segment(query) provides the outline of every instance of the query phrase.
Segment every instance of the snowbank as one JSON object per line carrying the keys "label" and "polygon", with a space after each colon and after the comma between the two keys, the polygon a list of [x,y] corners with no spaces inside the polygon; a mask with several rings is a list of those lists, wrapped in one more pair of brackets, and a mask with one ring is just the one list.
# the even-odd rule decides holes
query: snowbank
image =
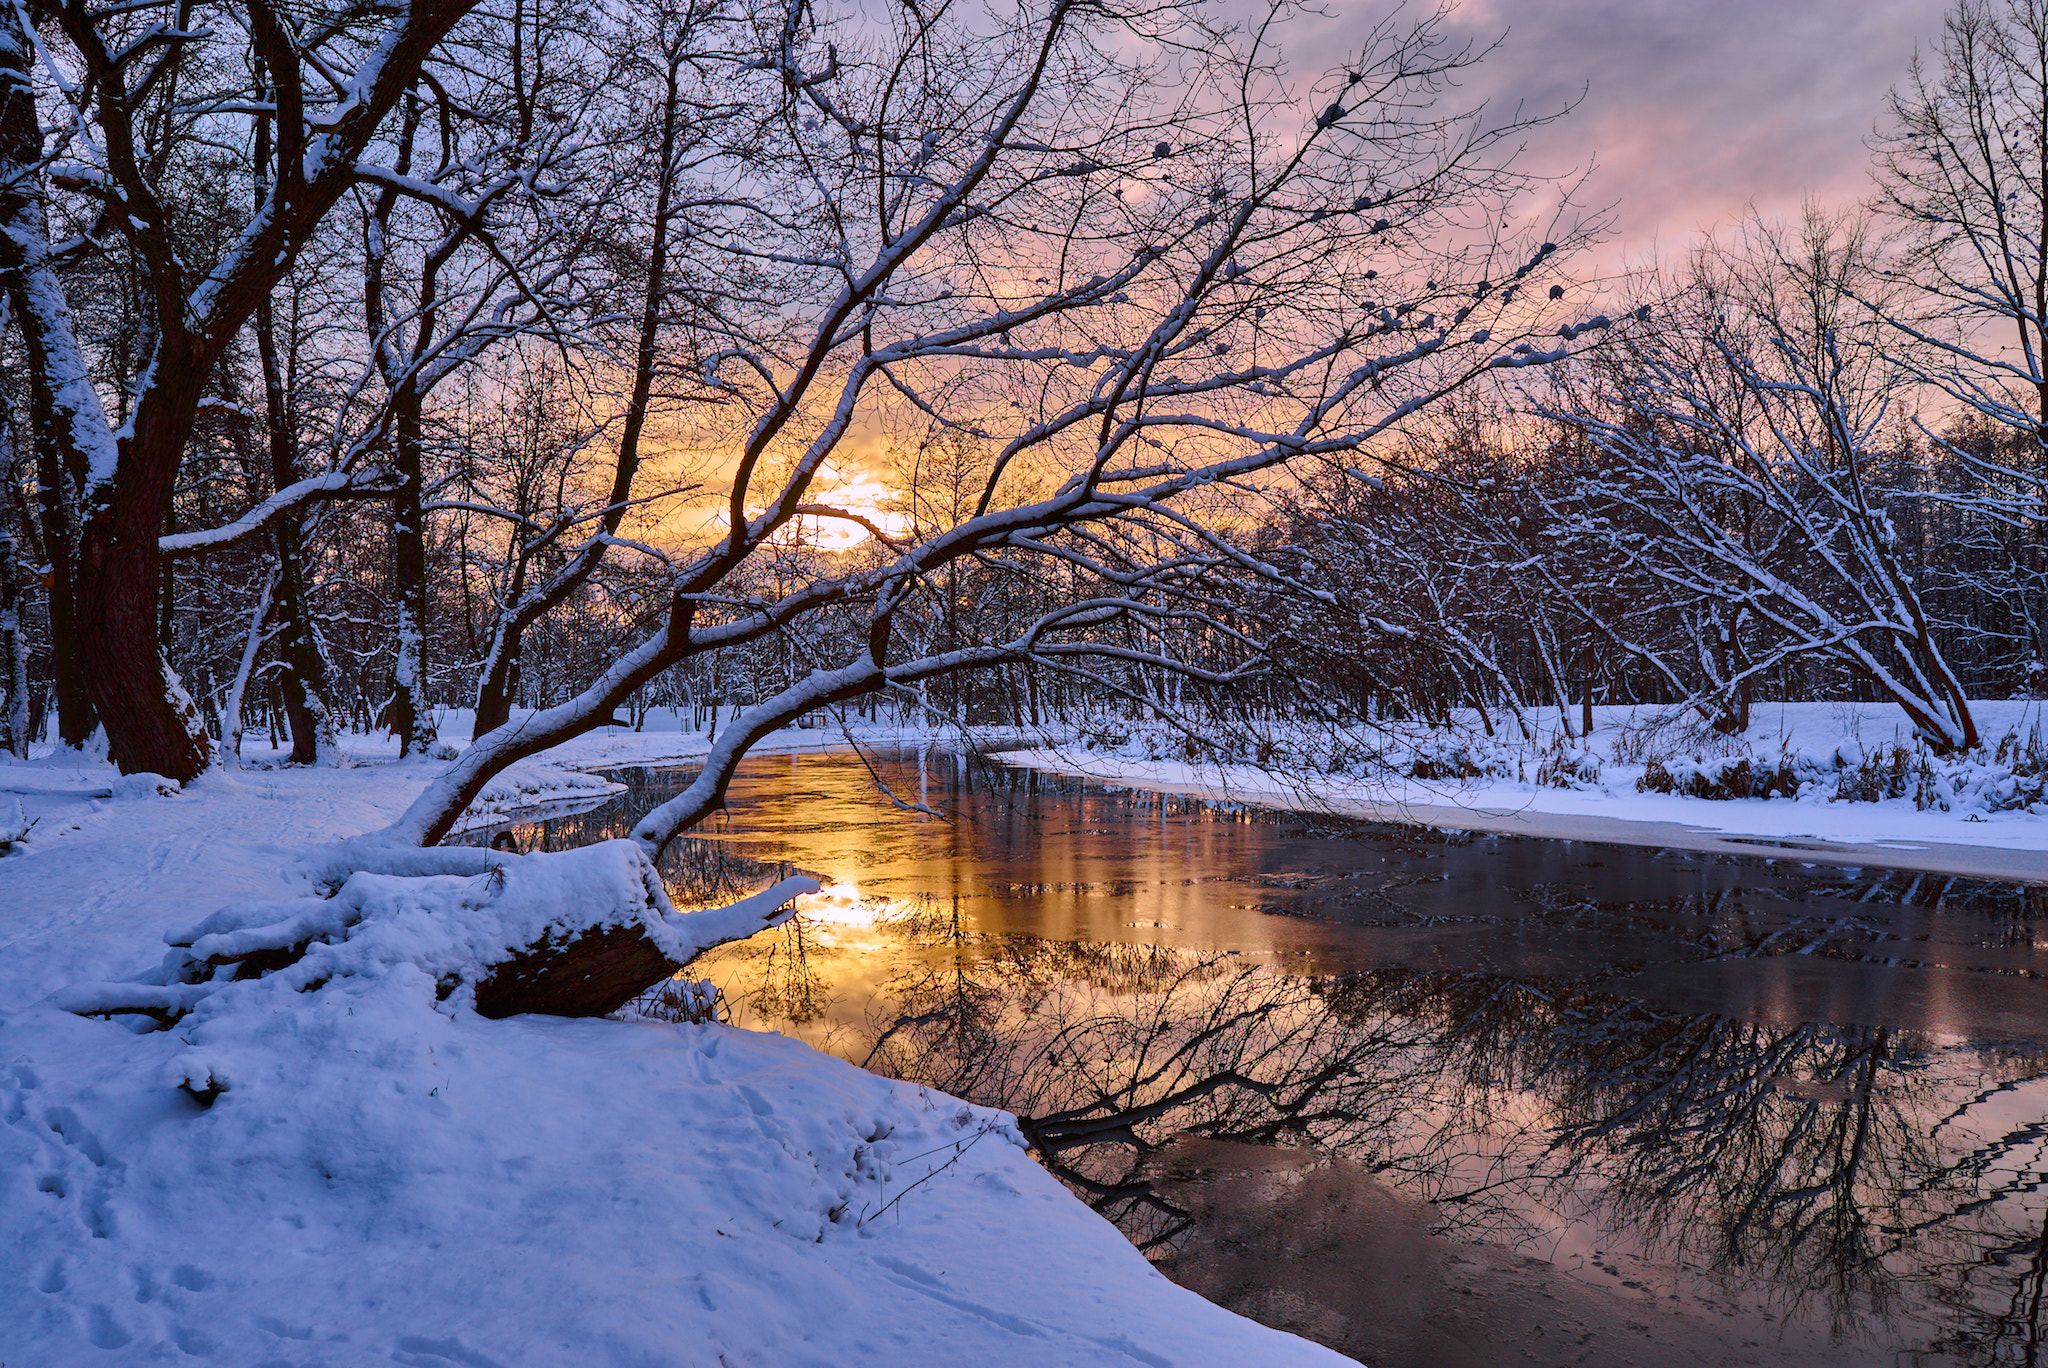
{"label": "snowbank", "polygon": [[[0,867],[0,1249],[0,1362],[493,1365],[1340,1364],[1338,1355],[1240,1319],[1165,1281],[1117,1234],[1027,1157],[1008,1117],[862,1072],[794,1041],[715,1026],[642,1021],[478,1018],[441,974],[511,936],[489,915],[494,871],[528,863],[465,851],[492,869],[353,873],[336,899],[320,898],[322,868],[290,853],[388,822],[435,770],[412,763],[210,777],[177,795],[103,802],[106,774],[0,771],[39,826]],[[169,1031],[72,1015],[50,995],[80,980],[163,977],[164,939],[186,942],[171,958],[236,949],[245,930],[324,916],[335,925],[292,971],[218,983]],[[559,884],[565,864],[533,861],[534,879],[506,873],[497,891],[527,934],[590,884],[630,917],[652,901],[628,858],[602,847],[577,857],[604,867]],[[213,919],[225,904],[269,904]]]}

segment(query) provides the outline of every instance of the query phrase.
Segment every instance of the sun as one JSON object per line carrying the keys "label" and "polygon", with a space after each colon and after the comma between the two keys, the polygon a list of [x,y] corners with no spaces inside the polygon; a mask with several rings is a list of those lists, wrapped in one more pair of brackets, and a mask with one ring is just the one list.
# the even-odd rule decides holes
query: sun
{"label": "sun", "polygon": [[[900,508],[900,493],[870,476],[849,480],[842,478],[824,488],[806,502],[843,511],[865,520],[893,539],[907,535],[912,524]],[[822,515],[802,515],[793,525],[792,537],[800,537],[803,545],[830,552],[849,551],[871,540],[873,535],[861,523]]]}

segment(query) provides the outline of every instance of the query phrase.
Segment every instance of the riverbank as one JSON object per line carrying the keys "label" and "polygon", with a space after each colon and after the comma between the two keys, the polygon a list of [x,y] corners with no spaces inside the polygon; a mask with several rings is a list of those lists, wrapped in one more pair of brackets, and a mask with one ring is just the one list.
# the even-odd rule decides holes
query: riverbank
{"label": "riverbank", "polygon": [[[1174,737],[1145,733],[1005,750],[1006,762],[1115,784],[1405,825],[1854,866],[1916,870],[1998,880],[2048,882],[2048,802],[2013,806],[1957,801],[1945,807],[1911,795],[1856,802],[1838,798],[1834,781],[1807,781],[1794,795],[1726,798],[1641,790],[1652,763],[1682,774],[1743,757],[1801,756],[1853,759],[1908,751],[1912,743],[1893,710],[1876,704],[1772,704],[1759,709],[1748,734],[1723,738],[1659,732],[1651,709],[1600,708],[1589,737],[1541,731],[1527,743],[1458,732],[1389,731],[1380,738],[1381,759],[1331,764],[1331,738],[1307,730],[1270,740],[1275,755],[1266,764],[1183,758]],[[1978,704],[1981,723],[2000,737],[2038,738],[2043,703],[2019,700]]]}
{"label": "riverbank", "polygon": [[2001,881],[2048,882],[2048,823],[2009,821],[1985,832],[1986,844],[1936,838],[1980,829],[1936,814],[1891,811],[1819,813],[1789,802],[1762,800],[1709,801],[1658,795],[1629,795],[1623,799],[1496,783],[1447,794],[1442,787],[1401,791],[1390,786],[1294,780],[1251,766],[1216,766],[1092,754],[1069,748],[1039,748],[1002,752],[1004,762],[1134,788],[1454,832],[1470,831],[1845,866],[1924,871]]}
{"label": "riverbank", "polygon": [[[1758,706],[1746,735],[1698,736],[1643,707],[1596,707],[1591,735],[1563,738],[1554,719],[1532,719],[1537,734],[1528,742],[1480,737],[1477,722],[1452,732],[1389,732],[1387,754],[1399,760],[1491,744],[1502,772],[1417,778],[1412,764],[1360,763],[1334,774],[1311,753],[1329,751],[1328,738],[1311,731],[1282,739],[1277,756],[1265,764],[1178,759],[1179,737],[1162,729],[1136,731],[1112,745],[1082,729],[979,730],[974,741],[1014,764],[1135,787],[1406,825],[1858,867],[1889,868],[2024,882],[2048,882],[2048,803],[1999,809],[1982,803],[1923,808],[1909,795],[1857,802],[1835,799],[1831,783],[1810,784],[1799,797],[1711,798],[1638,789],[1652,759],[1679,769],[1745,755],[1873,756],[1912,745],[1896,708],[1884,704],[1778,703]],[[692,762],[709,748],[704,734],[685,729],[674,715],[655,712],[642,729],[607,727],[546,753],[549,764],[579,769]],[[2039,699],[1976,703],[1987,738],[2034,738],[2048,719]],[[929,727],[868,725],[854,729],[861,746],[958,745],[956,733]],[[777,732],[758,748],[762,753],[843,746],[846,739],[834,726]],[[1592,762],[1560,778],[1543,761],[1567,750]],[[443,731],[456,740],[467,738],[467,714],[450,713]]]}
{"label": "riverbank", "polygon": [[[170,1031],[142,1033],[57,1010],[49,995],[79,981],[132,978],[162,958],[164,931],[233,903],[307,896],[306,851],[386,824],[441,767],[431,760],[212,774],[169,796],[86,760],[0,764],[0,801],[35,823],[19,853],[0,860],[0,1242],[0,1363],[179,1361],[445,1365],[664,1364],[1336,1364],[1348,1359],[1237,1317],[1175,1286],[1025,1154],[1004,1115],[870,1075],[789,1039],[712,1025],[525,1017],[493,1022],[436,1006],[433,982],[403,964],[225,1020],[197,1014]],[[213,1069],[210,1097],[181,1086],[198,1055]],[[593,736],[557,760],[600,763],[606,738]],[[521,781],[536,794],[567,791],[540,769]]]}

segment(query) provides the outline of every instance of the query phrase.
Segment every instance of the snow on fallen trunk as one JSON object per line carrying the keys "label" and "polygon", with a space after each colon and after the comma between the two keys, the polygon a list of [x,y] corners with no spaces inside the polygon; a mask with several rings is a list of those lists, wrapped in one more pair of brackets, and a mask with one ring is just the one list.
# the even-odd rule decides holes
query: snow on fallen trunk
{"label": "snow on fallen trunk", "polygon": [[421,975],[447,1010],[471,1009],[490,1018],[533,1012],[565,1016],[601,1016],[613,1011],[712,947],[785,921],[791,899],[819,886],[799,876],[725,907],[680,914],[671,904],[654,867],[636,843],[616,839],[569,851],[514,856],[491,851],[343,845],[316,865],[316,874],[336,891],[331,896],[232,906],[165,936],[172,948],[150,982],[80,985],[57,994],[56,1004],[81,1015],[152,1017],[167,1024],[254,979],[275,978],[303,993],[339,979]]}

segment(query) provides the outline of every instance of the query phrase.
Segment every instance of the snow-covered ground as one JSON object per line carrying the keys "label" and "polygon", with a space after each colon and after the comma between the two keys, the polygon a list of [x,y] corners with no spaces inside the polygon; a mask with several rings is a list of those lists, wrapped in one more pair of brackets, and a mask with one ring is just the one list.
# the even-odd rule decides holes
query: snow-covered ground
{"label": "snow-covered ground", "polygon": [[[359,947],[345,972],[239,981],[169,1031],[143,1032],[59,1010],[50,997],[79,982],[133,979],[164,958],[166,930],[247,901],[306,898],[309,850],[385,825],[439,768],[435,760],[216,773],[168,797],[87,760],[0,761],[0,819],[18,802],[36,825],[19,853],[0,860],[0,1357],[9,1366],[107,1363],[511,1365],[1320,1364],[1349,1360],[1238,1318],[1173,1285],[1022,1151],[1006,1117],[865,1073],[789,1039],[716,1026],[534,1017],[489,1021],[437,996],[434,977],[404,957]],[[590,791],[559,764],[688,756],[703,738],[631,732],[593,736],[508,778],[492,802]],[[810,746],[835,735],[808,731],[778,741]]]}
{"label": "snow-covered ground", "polygon": [[[365,943],[348,973],[250,980],[169,1031],[144,1033],[62,1011],[51,999],[74,985],[143,976],[165,956],[164,933],[233,904],[308,896],[312,851],[387,824],[440,768],[357,738],[341,769],[265,768],[278,757],[252,743],[244,764],[173,794],[75,756],[0,763],[0,829],[19,811],[34,829],[0,865],[0,1249],[0,1364],[185,1362],[323,1364],[1081,1364],[1337,1363],[1336,1355],[1236,1318],[1174,1286],[1023,1154],[1006,1117],[872,1076],[787,1039],[712,1026],[616,1020],[479,1019],[416,964]],[[1006,758],[1113,780],[1452,826],[1986,873],[2048,879],[2048,815],[2027,809],[1922,811],[1912,801],[1836,802],[1822,796],[1726,801],[1636,791],[1648,756],[1683,757],[1687,737],[1645,740],[1642,715],[1605,709],[1589,743],[1599,773],[1565,788],[1501,775],[1450,782],[1305,763],[1312,738],[1297,734],[1293,759],[1221,767],[1160,757],[1160,736],[1091,747],[1069,738]],[[591,802],[611,789],[587,770],[700,756],[707,741],[657,713],[642,731],[610,727],[507,771],[477,803],[477,822],[532,802]],[[1761,707],[1750,737],[1703,743],[1764,754],[1906,741],[1887,710],[1822,704]],[[2034,727],[2038,703],[1985,707],[1989,737]],[[781,733],[767,750],[839,745],[835,728]],[[927,740],[920,730],[862,727],[864,743]],[[443,718],[443,738],[460,746],[468,719]]]}
{"label": "snow-covered ground", "polygon": [[[1834,779],[1809,782],[1797,797],[1718,799],[1638,790],[1649,759],[1662,756],[1672,769],[1746,754],[1767,765],[1786,755],[1818,761],[1912,748],[1910,732],[1897,708],[1880,704],[1774,703],[1757,706],[1747,735],[1721,738],[1666,722],[1649,708],[1596,708],[1594,733],[1564,747],[1595,761],[1565,786],[1541,781],[1545,759],[1559,753],[1556,713],[1532,719],[1547,731],[1531,744],[1481,737],[1476,721],[1455,737],[1404,729],[1374,739],[1393,761],[1348,762],[1330,765],[1331,737],[1308,729],[1276,728],[1277,753],[1266,765],[1181,758],[1178,738],[1160,729],[1135,731],[1118,745],[1062,744],[1005,752],[1006,761],[1124,784],[1446,828],[1914,869],[2018,880],[2048,880],[2048,803],[2004,809],[1966,796],[1947,810],[1917,806],[1912,796],[1871,801],[1839,801]],[[1987,744],[2048,731],[2041,701],[2017,700],[1974,704]],[[1461,778],[1415,778],[1409,760],[1423,751],[1465,750],[1507,772]]]}

